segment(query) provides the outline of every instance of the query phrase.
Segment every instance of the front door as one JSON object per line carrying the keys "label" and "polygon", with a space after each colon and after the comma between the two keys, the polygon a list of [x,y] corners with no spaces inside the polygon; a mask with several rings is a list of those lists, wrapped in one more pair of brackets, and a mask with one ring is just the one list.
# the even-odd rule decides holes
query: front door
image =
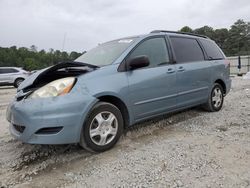
{"label": "front door", "polygon": [[147,67],[126,72],[128,78],[129,88],[129,93],[130,105],[133,110],[135,121],[137,121],[168,111],[176,106],[176,74],[175,65],[170,63],[169,53],[167,48],[166,41],[164,37],[153,37],[145,40],[138,45],[132,52],[127,59],[143,55],[148,56],[150,63],[151,64]]}

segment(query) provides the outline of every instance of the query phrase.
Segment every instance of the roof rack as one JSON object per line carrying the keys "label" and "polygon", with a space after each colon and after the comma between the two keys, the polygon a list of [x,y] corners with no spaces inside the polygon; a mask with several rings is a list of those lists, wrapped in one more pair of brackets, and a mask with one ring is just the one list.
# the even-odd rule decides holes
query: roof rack
{"label": "roof rack", "polygon": [[187,35],[196,36],[204,38],[210,38],[204,35],[201,35],[193,33],[183,32],[174,31],[160,30],[154,30],[149,33],[162,33],[160,32],[169,33],[183,34]]}

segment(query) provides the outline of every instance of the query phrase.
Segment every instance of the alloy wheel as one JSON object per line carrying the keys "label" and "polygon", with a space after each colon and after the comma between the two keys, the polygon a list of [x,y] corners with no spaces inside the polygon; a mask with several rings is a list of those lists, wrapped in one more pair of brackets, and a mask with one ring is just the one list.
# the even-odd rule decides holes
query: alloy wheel
{"label": "alloy wheel", "polygon": [[223,96],[222,92],[220,88],[216,87],[213,91],[212,96],[212,101],[215,108],[219,108],[222,103],[223,97]]}
{"label": "alloy wheel", "polygon": [[117,133],[118,129],[118,121],[116,117],[113,113],[106,111],[105,112],[101,112],[96,115],[93,119],[91,123],[89,132],[91,140],[97,145],[102,146],[109,144],[115,137]]}

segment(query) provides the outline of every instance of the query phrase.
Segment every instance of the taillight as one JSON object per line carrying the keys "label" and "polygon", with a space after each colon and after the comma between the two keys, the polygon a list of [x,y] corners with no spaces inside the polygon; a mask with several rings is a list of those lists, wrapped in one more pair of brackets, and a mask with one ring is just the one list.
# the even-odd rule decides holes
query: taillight
{"label": "taillight", "polygon": [[225,60],[224,63],[226,68],[229,67],[230,67],[230,61],[229,60]]}

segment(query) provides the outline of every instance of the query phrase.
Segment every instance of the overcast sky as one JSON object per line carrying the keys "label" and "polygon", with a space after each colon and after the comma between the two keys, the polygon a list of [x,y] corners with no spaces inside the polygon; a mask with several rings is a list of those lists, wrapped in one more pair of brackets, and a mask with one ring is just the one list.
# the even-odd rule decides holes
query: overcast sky
{"label": "overcast sky", "polygon": [[39,48],[48,50],[50,48],[62,50],[64,36],[66,36],[64,50],[81,52],[93,47],[99,43],[121,37],[146,33],[156,29],[177,30],[186,25],[192,28],[196,28],[208,25],[216,28],[229,27],[238,19],[243,19],[250,22],[250,0],[152,0],[150,1],[142,0],[50,0],[0,0],[0,47],[9,47],[14,45],[19,46],[29,47],[33,44]]}

